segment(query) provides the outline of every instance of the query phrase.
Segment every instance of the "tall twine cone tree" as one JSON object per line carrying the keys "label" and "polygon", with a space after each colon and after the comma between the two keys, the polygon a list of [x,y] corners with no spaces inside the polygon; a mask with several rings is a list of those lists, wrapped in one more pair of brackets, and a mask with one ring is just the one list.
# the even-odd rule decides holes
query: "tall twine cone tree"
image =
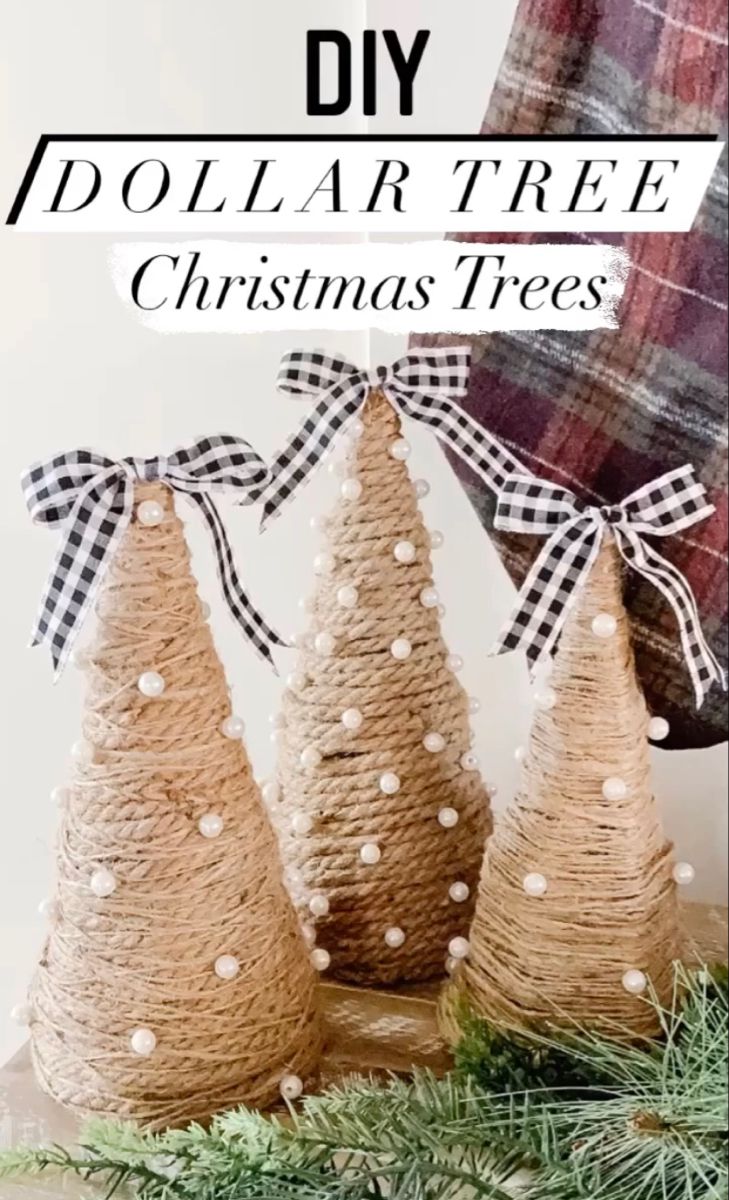
{"label": "tall twine cone tree", "polygon": [[107,570],[97,600],[98,628],[92,647],[78,656],[87,676],[82,740],[75,748],[71,786],[58,790],[61,809],[56,896],[49,908],[51,929],[30,991],[28,1017],[35,1070],[44,1091],[67,1106],[87,1113],[123,1115],[155,1127],[200,1119],[239,1102],[265,1107],[283,1092],[294,1098],[316,1066],[321,1043],[315,1005],[315,975],[283,882],[276,842],[242,743],[242,722],[231,713],[230,694],[192,574],[186,542],[170,489],[160,482],[136,486],[134,515]]}
{"label": "tall twine cone tree", "polygon": [[[487,849],[470,940],[470,959],[462,966],[456,989],[464,990],[476,1011],[492,1021],[513,1026],[579,1022],[595,1027],[605,1023],[645,1035],[656,1033],[656,1010],[639,999],[650,980],[661,1001],[668,1002],[673,986],[672,964],[681,951],[676,882],[690,882],[694,871],[686,864],[674,865],[672,847],[664,835],[651,781],[649,738],[659,740],[667,735],[666,721],[649,717],[636,675],[627,614],[622,601],[623,565],[612,537],[605,541],[587,582],[565,625],[550,674],[538,673],[535,686],[536,715],[528,749],[523,753],[523,776],[516,799],[499,822]],[[443,1005],[447,1017],[454,994]]]}
{"label": "tall twine cone tree", "polygon": [[409,452],[396,412],[382,393],[373,391],[364,405],[348,455],[340,502],[323,526],[328,545],[314,563],[320,581],[310,606],[313,622],[296,670],[287,682],[280,721],[278,782],[271,787],[288,878],[318,967],[355,984],[372,985],[442,976],[450,948],[459,950],[469,926],[485,839],[490,831],[489,799],[471,743],[469,700],[456,676],[463,662],[448,651],[440,632],[440,601],[433,583],[431,550],[442,538],[426,532],[417,503],[424,486],[412,484],[406,464]]}

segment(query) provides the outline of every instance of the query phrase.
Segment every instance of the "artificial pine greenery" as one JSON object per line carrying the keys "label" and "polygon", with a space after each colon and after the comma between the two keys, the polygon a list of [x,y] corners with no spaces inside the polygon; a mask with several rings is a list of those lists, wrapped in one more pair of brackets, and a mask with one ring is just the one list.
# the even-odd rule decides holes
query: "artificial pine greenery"
{"label": "artificial pine greenery", "polygon": [[[642,1046],[582,1033],[551,1044],[542,1040],[512,1051],[484,1027],[469,1021],[456,1072],[442,1081],[421,1073],[410,1083],[394,1080],[387,1087],[361,1080],[308,1099],[289,1124],[242,1110],[222,1115],[207,1131],[198,1127],[153,1136],[116,1123],[95,1122],[86,1128],[77,1158],[59,1149],[17,1151],[0,1158],[0,1175],[20,1175],[55,1168],[104,1181],[108,1196],[124,1183],[139,1200],[408,1200],[510,1200],[516,1194],[524,1200],[728,1200],[729,1184],[727,1161],[727,1019],[729,1013],[726,972],[677,970],[673,1009],[661,1013],[663,1038]],[[504,1072],[509,1090],[496,1094],[487,1087]],[[530,1090],[514,1090],[522,1069]]]}

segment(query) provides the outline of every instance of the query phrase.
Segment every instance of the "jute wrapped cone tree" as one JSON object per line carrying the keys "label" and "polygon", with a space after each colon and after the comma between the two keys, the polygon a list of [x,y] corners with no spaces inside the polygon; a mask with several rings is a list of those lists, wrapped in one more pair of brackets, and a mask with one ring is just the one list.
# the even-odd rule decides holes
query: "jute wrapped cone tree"
{"label": "jute wrapped cone tree", "polygon": [[418,507],[418,486],[411,481],[406,463],[410,448],[402,436],[399,418],[383,394],[374,390],[366,401],[348,458],[339,504],[323,525],[327,545],[315,563],[320,580],[311,604],[312,626],[295,673],[289,678],[281,715],[279,772],[275,808],[291,888],[316,949],[315,961],[341,979],[370,985],[442,975],[452,941],[467,934],[486,835],[490,830],[489,800],[471,744],[469,701],[456,675],[463,663],[447,649],[440,632],[439,598],[433,582],[431,551],[442,536],[427,534]]}
{"label": "jute wrapped cone tree", "polygon": [[295,1096],[316,1065],[321,1043],[314,1001],[315,975],[283,882],[277,845],[242,743],[242,722],[232,714],[230,696],[191,570],[182,524],[175,513],[172,490],[160,482],[138,483],[131,521],[106,568],[97,601],[98,627],[94,642],[78,659],[87,676],[82,739],[75,747],[71,785],[58,791],[61,808],[57,891],[49,912],[52,927],[30,992],[28,1013],[34,1062],[41,1085],[53,1097],[79,1111],[126,1116],[157,1127],[200,1118],[239,1103],[265,1106],[283,1093]]}
{"label": "jute wrapped cone tree", "polygon": [[[460,978],[476,1010],[491,1020],[514,1026],[578,1021],[594,1026],[610,1022],[640,1034],[655,1033],[656,1012],[639,999],[649,978],[661,999],[668,1001],[673,985],[672,961],[679,956],[680,942],[672,846],[666,841],[651,783],[649,738],[660,739],[668,732],[660,718],[651,721],[636,677],[627,615],[622,600],[622,561],[611,538],[604,545],[563,631],[550,675],[537,674],[535,689],[536,714],[517,798],[497,825],[486,854],[471,935],[471,953]],[[691,878],[686,864],[675,870],[677,879]]]}

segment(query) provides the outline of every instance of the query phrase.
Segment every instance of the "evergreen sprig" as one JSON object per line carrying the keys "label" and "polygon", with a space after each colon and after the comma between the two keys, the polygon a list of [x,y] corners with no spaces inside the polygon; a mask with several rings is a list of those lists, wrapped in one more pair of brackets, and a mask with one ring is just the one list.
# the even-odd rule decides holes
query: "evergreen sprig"
{"label": "evergreen sprig", "polygon": [[[97,1121],[86,1127],[76,1156],[62,1149],[18,1150],[0,1157],[0,1175],[21,1175],[55,1169],[102,1181],[109,1197],[124,1184],[140,1200],[411,1200],[509,1200],[516,1194],[524,1200],[727,1200],[729,1185],[727,1162],[727,1021],[729,1012],[726,973],[677,969],[674,1000],[668,1012],[658,1008],[664,1036],[640,1046],[622,1039],[577,1032],[555,1041],[536,1037],[512,1042],[468,1017],[456,1072],[442,1080],[421,1072],[411,1083],[393,1079],[387,1086],[360,1079],[307,1099],[287,1122],[241,1109],[222,1115],[206,1130],[199,1126],[155,1135],[115,1122]],[[492,1087],[499,1077],[504,1087],[496,1094]]]}

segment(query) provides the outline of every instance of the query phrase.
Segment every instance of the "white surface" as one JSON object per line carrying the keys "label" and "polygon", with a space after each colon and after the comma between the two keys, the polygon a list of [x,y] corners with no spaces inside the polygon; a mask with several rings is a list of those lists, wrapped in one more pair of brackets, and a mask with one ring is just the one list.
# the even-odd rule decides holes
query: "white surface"
{"label": "white surface", "polygon": [[[248,437],[264,455],[272,452],[302,414],[301,406],[273,390],[278,359],[291,342],[287,335],[163,337],[144,328],[120,304],[108,275],[105,236],[46,237],[0,229],[3,287],[0,297],[0,393],[3,399],[3,471],[0,480],[0,551],[4,581],[0,630],[3,789],[0,843],[0,1060],[23,1038],[4,1015],[22,995],[44,930],[36,905],[50,889],[55,812],[48,794],[63,778],[68,748],[77,735],[81,689],[72,671],[54,689],[47,653],[26,650],[28,633],[55,546],[54,535],[30,526],[17,483],[20,471],[31,460],[66,447],[90,443],[111,454],[159,452],[208,430],[230,430]],[[0,204],[6,212],[40,131],[297,131],[304,127],[304,35],[308,27],[361,26],[365,3],[222,0],[207,8],[191,0],[76,0],[73,8],[41,0],[33,4],[4,6],[0,66]],[[413,471],[434,484],[424,506],[432,526],[447,532],[436,581],[448,608],[445,629],[453,650],[466,656],[465,685],[482,698],[477,748],[504,800],[515,783],[514,747],[525,739],[529,718],[525,669],[516,656],[487,661],[486,652],[512,598],[505,574],[436,445],[413,430]],[[368,24],[435,30],[416,91],[416,117],[404,123],[393,115],[392,95],[372,129],[465,132],[477,130],[502,51],[516,0],[495,5],[481,0],[377,0],[369,5]],[[235,511],[228,522],[246,578],[267,614],[286,633],[300,626],[297,598],[310,590],[316,539],[307,522],[332,496],[332,480],[322,475],[260,541],[255,512]],[[700,754],[657,755],[657,785],[680,856],[699,868],[692,898],[722,898],[726,866],[725,753],[720,749]],[[280,684],[244,645],[222,607],[208,547],[198,524],[190,527],[202,592],[211,603],[217,640],[249,732],[249,748],[260,777],[273,767],[267,714],[275,709]],[[320,333],[303,344],[330,346],[363,361],[397,354],[404,339],[338,334],[333,344]],[[342,130],[356,124],[317,119],[316,128]],[[284,678],[293,654],[281,656]]]}

